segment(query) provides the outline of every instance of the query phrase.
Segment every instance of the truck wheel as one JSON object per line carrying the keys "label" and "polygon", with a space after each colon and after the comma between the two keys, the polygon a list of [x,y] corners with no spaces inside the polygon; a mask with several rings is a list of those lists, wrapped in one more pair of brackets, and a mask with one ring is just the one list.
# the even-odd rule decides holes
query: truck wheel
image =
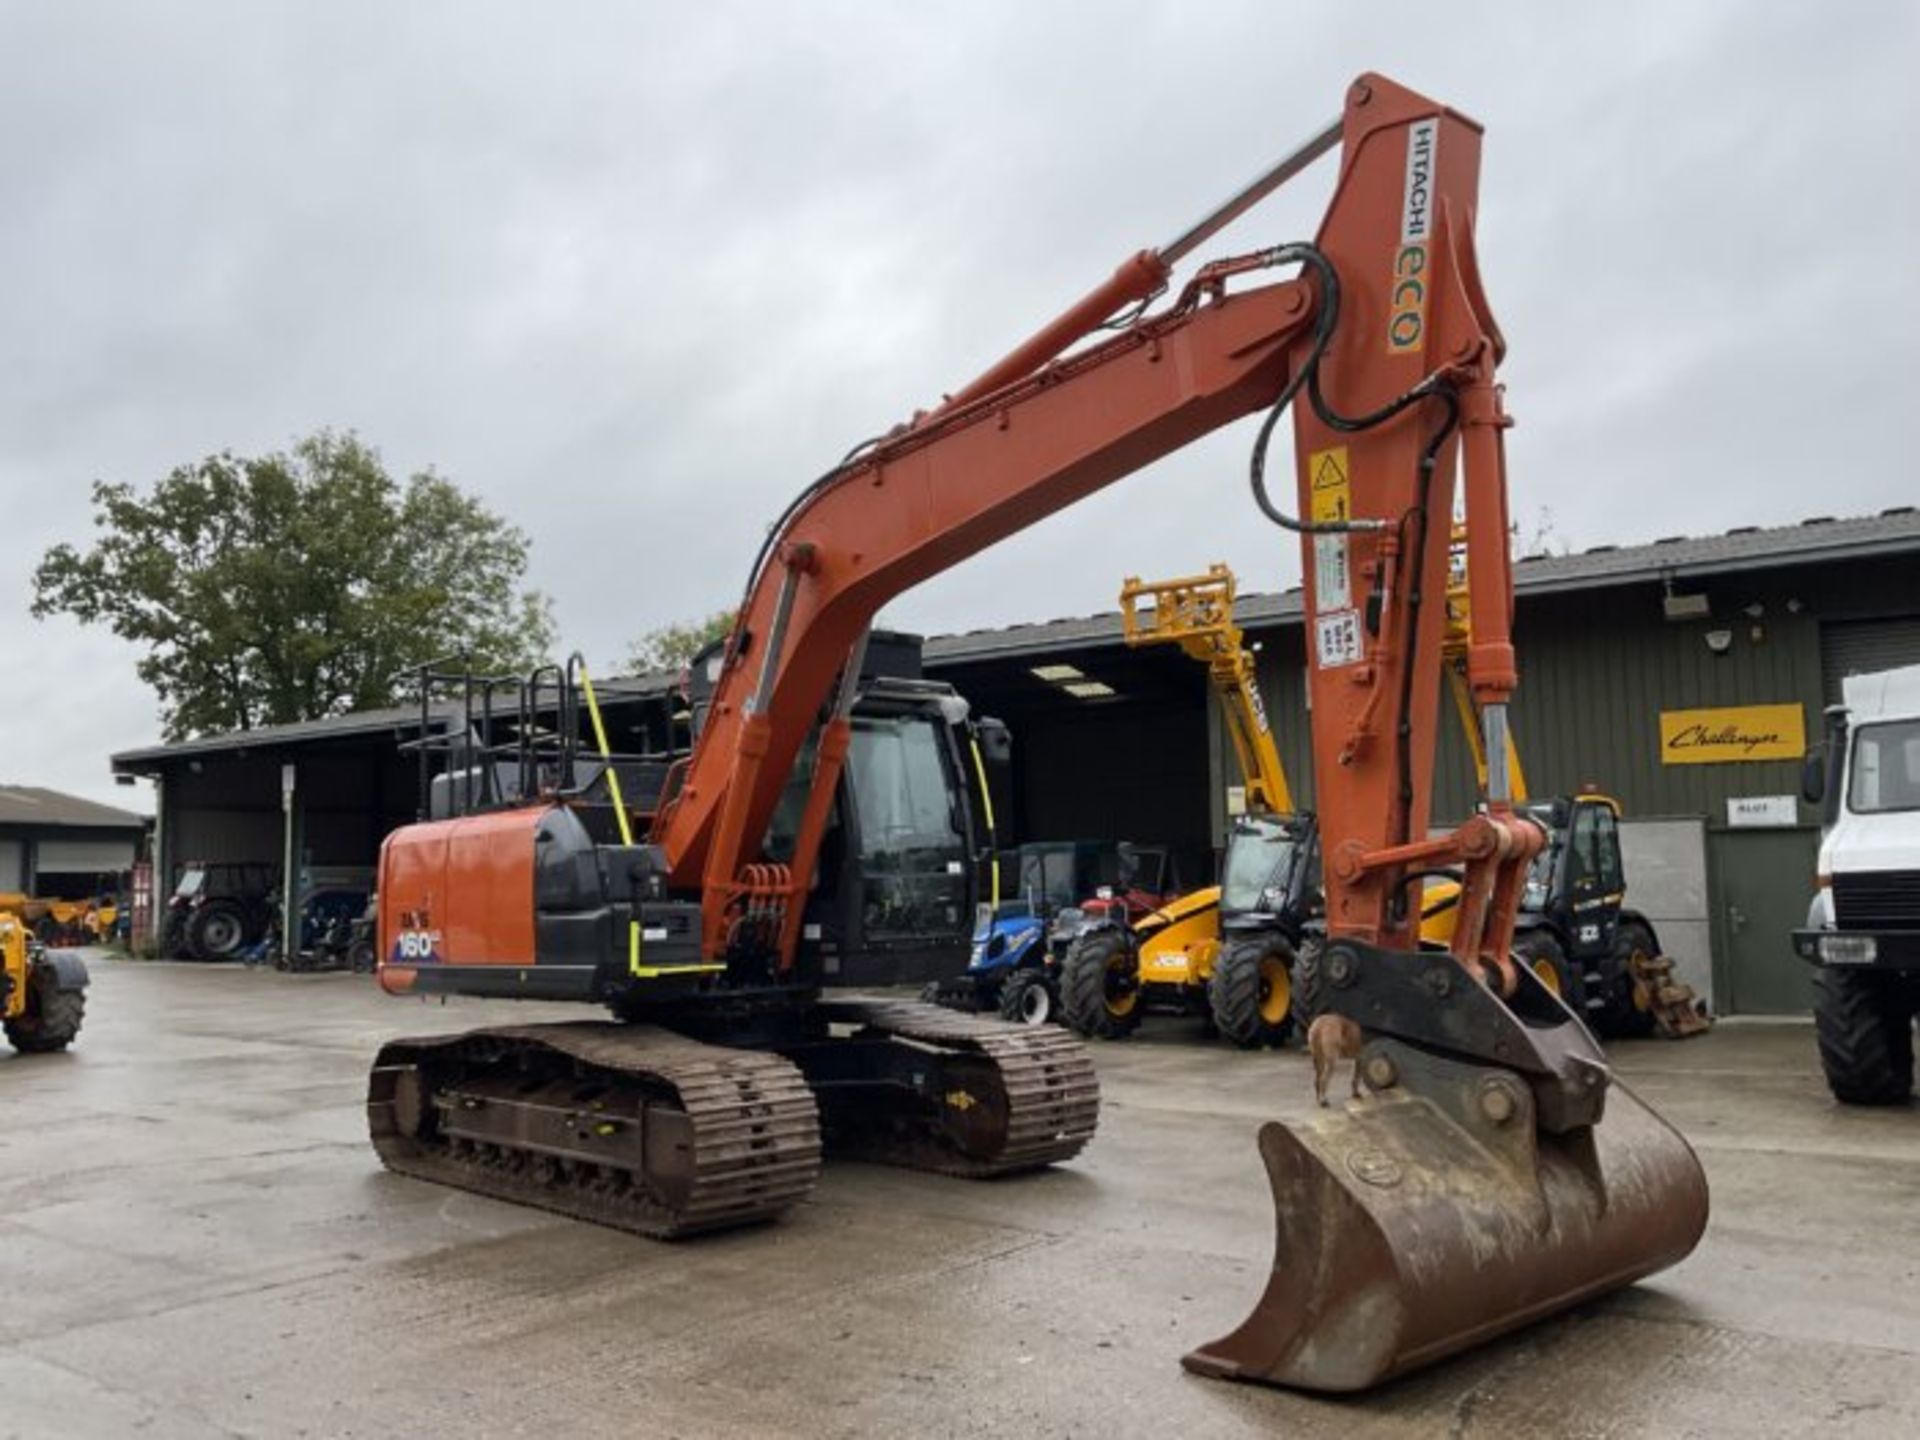
{"label": "truck wheel", "polygon": [[5,1034],[16,1050],[25,1053],[46,1053],[64,1050],[77,1037],[84,1015],[85,995],[83,990],[60,991],[55,973],[50,966],[35,965],[29,975],[27,1008],[24,1013],[5,1023]]}
{"label": "truck wheel", "polygon": [[1295,957],[1292,970],[1291,997],[1292,1016],[1295,1026],[1304,1032],[1326,1008],[1326,981],[1323,966],[1324,942],[1316,936],[1303,940]]}
{"label": "truck wheel", "polygon": [[191,914],[186,924],[186,945],[193,958],[203,961],[222,961],[235,958],[248,943],[247,919],[240,905],[229,901],[214,900],[202,905]]}
{"label": "truck wheel", "polygon": [[1534,928],[1516,934],[1513,946],[1514,956],[1578,1016],[1585,1018],[1584,985],[1568,962],[1561,946],[1552,932],[1543,928]]}
{"label": "truck wheel", "polygon": [[1636,955],[1650,959],[1658,955],[1658,947],[1648,927],[1639,921],[1623,921],[1616,929],[1612,954],[1603,958],[1599,967],[1603,976],[1602,1004],[1593,1012],[1599,1034],[1608,1038],[1642,1038],[1654,1032],[1656,1021],[1650,1002],[1635,978],[1633,960]]}
{"label": "truck wheel", "polygon": [[1281,1046],[1292,1032],[1294,950],[1281,935],[1247,937],[1229,944],[1217,961],[1207,989],[1214,1026],[1222,1036],[1243,1049]]}
{"label": "truck wheel", "polygon": [[1062,963],[1059,996],[1067,1025],[1082,1036],[1116,1039],[1129,1035],[1138,1025],[1141,1013],[1137,958],[1126,934],[1108,927],[1076,938]]}
{"label": "truck wheel", "polygon": [[998,1008],[1001,1018],[1009,1022],[1036,1026],[1045,1024],[1054,1019],[1057,1006],[1047,978],[1041,971],[1028,969],[1017,971],[1002,986]]}
{"label": "truck wheel", "polygon": [[1814,1015],[1820,1059],[1832,1094],[1842,1103],[1861,1105],[1902,1104],[1912,1092],[1914,1060],[1910,1002],[1891,977],[1823,965],[1816,970]]}

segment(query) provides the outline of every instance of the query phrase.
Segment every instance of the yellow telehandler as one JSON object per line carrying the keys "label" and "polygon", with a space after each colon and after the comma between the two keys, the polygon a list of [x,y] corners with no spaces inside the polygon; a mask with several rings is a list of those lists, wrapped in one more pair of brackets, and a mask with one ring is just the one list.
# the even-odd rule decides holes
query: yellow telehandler
{"label": "yellow telehandler", "polygon": [[[1221,883],[1188,892],[1128,924],[1116,915],[1083,924],[1061,963],[1062,1011],[1069,1026],[1084,1035],[1116,1038],[1130,1032],[1148,1010],[1207,1014],[1222,1037],[1246,1048],[1281,1044],[1293,1029],[1291,968],[1316,906],[1320,880],[1310,817],[1297,816],[1258,685],[1256,661],[1234,617],[1235,578],[1228,566],[1214,563],[1205,574],[1151,582],[1128,577],[1120,594],[1124,638],[1129,647],[1174,644],[1205,665],[1235,752],[1244,798],[1233,821]],[[1273,942],[1255,947],[1222,946],[1241,916],[1256,915]]]}
{"label": "yellow telehandler", "polygon": [[63,1051],[77,1036],[83,1017],[88,973],[81,957],[65,950],[45,950],[29,931],[21,915],[0,912],[0,1021],[9,1042],[21,1053]]}

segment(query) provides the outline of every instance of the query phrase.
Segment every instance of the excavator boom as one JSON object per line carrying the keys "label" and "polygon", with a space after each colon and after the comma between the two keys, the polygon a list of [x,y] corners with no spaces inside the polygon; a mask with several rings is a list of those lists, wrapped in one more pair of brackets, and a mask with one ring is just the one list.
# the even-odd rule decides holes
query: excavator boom
{"label": "excavator boom", "polygon": [[[903,591],[1201,436],[1269,405],[1286,384],[1290,345],[1308,324],[1314,307],[1308,286],[1290,279],[1211,298],[1195,292],[1171,311],[965,406],[955,406],[881,443],[809,490],[771,540],[727,649],[706,729],[651,838],[666,851],[674,887],[703,891],[710,944],[727,931],[726,913],[744,897],[740,871],[758,860],[758,844],[798,755],[877,610]],[[781,905],[804,893],[811,856],[800,853],[766,898]],[[835,746],[822,741],[814,793],[830,788]]]}

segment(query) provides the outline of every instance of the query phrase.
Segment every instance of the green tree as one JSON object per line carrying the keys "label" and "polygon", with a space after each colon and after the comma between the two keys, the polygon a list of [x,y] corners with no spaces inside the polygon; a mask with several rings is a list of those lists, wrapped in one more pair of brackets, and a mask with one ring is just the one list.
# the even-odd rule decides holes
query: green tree
{"label": "green tree", "polygon": [[167,739],[305,720],[397,703],[406,696],[405,668],[448,654],[470,653],[477,668],[496,673],[524,670],[547,655],[554,635],[549,603],[540,593],[522,588],[529,539],[449,481],[427,470],[399,483],[357,436],[323,431],[296,443],[289,452],[247,458],[224,452],[176,469],[145,494],[126,484],[96,483],[92,492],[97,537],[89,549],[57,544],[43,556],[34,577],[36,618],[62,613],[102,626],[145,649],[137,672],[158,694]]}
{"label": "green tree", "polygon": [[678,669],[688,663],[699,650],[712,641],[726,636],[732,628],[738,612],[734,608],[715,612],[701,620],[663,626],[647,632],[631,645],[624,666],[632,673]]}

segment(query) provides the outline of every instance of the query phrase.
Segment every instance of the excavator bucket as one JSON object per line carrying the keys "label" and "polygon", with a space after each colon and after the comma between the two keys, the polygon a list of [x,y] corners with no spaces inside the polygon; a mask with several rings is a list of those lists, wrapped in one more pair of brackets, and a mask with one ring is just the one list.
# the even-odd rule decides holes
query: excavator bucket
{"label": "excavator bucket", "polygon": [[1269,1122],[1258,1136],[1276,1207],[1277,1241],[1270,1279],[1252,1315],[1235,1332],[1184,1357],[1186,1368],[1201,1374],[1335,1393],[1362,1390],[1671,1265],[1690,1253],[1706,1226],[1707,1189],[1699,1161],[1679,1133],[1616,1081],[1607,1088],[1599,1121],[1555,1135],[1537,1129],[1534,1091],[1514,1072],[1454,1061],[1391,1040],[1377,1040],[1359,1061],[1370,1093],[1336,1114],[1297,1126]]}

